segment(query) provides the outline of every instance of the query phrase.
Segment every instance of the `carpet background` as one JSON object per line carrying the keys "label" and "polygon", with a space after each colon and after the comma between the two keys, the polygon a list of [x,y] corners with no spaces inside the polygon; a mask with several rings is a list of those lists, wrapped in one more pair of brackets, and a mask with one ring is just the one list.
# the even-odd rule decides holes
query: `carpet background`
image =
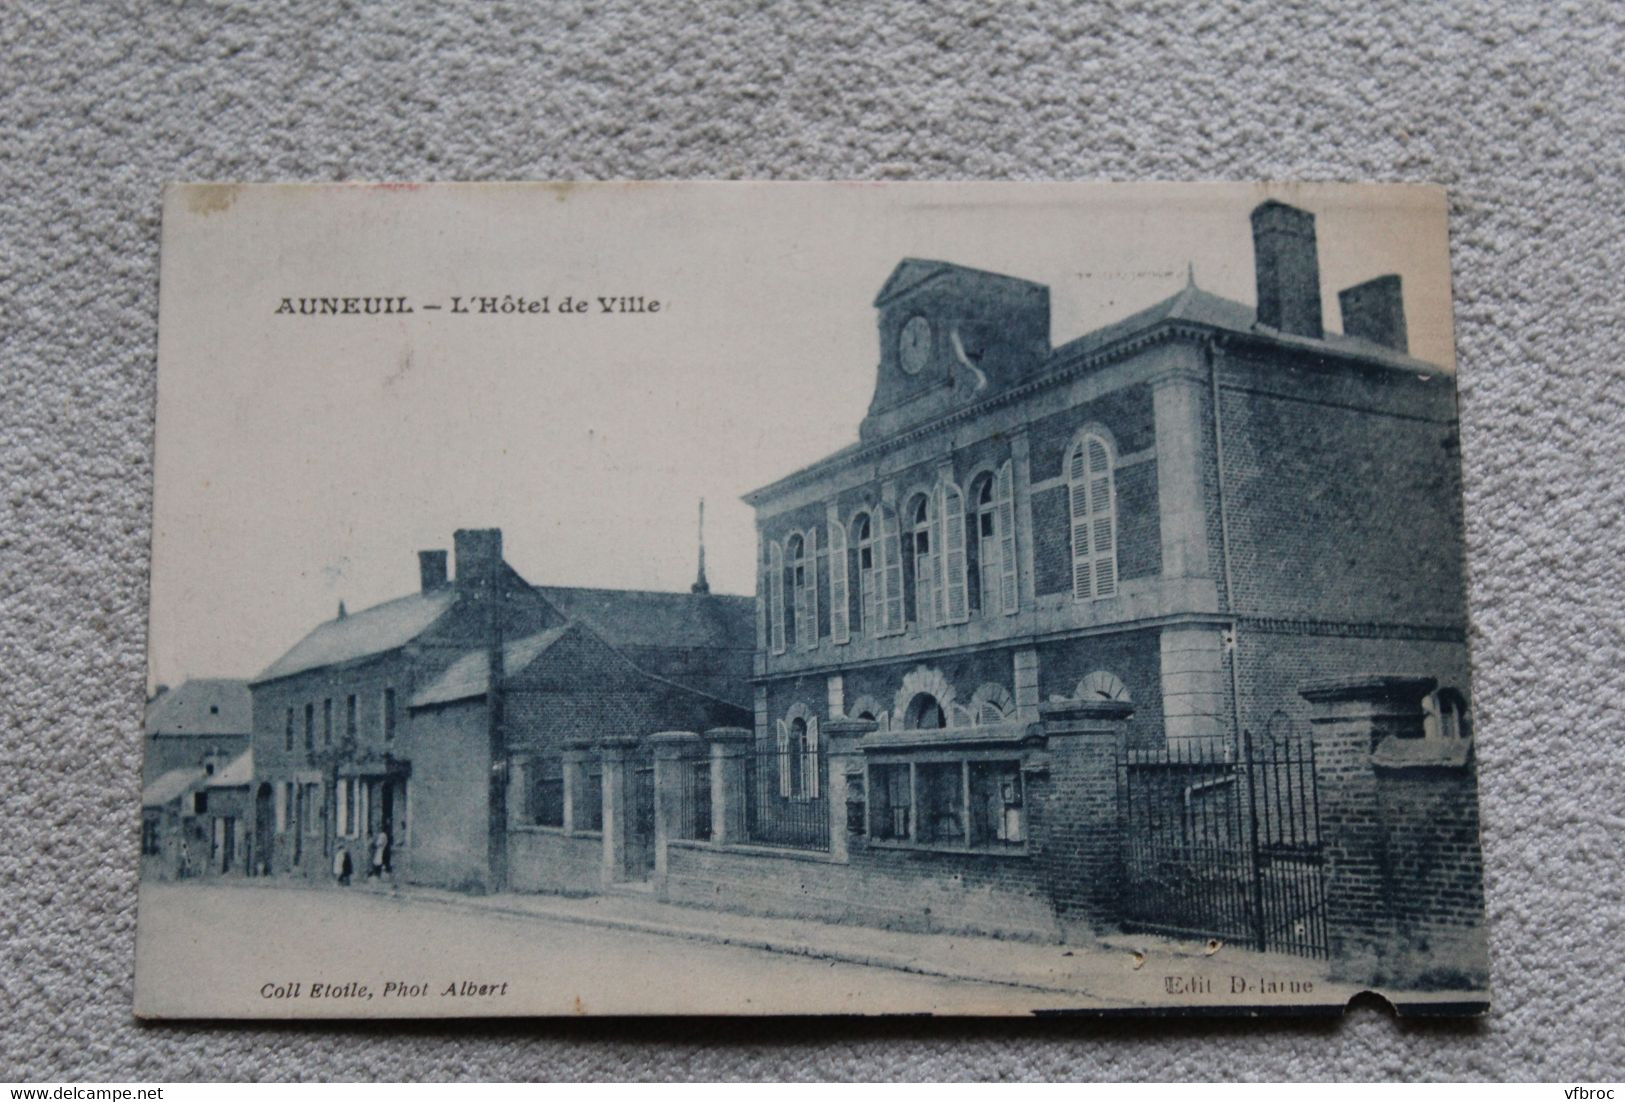
{"label": "carpet background", "polygon": [[[670,4],[577,0],[540,6],[443,3],[12,4],[0,9],[0,448],[5,508],[0,537],[0,1076],[54,1080],[343,1077],[1201,1077],[1533,1077],[1576,1081],[1625,1075],[1625,799],[1625,657],[1621,320],[1616,277],[1625,265],[1625,5],[1597,3],[1214,3]],[[1496,1005],[1481,1024],[1401,1025],[1368,1008],[1339,1023],[480,1023],[307,1028],[140,1026],[130,1018],[140,714],[144,677],[160,185],[171,180],[606,178],[1356,178],[1434,181],[1450,186],[1484,821]]]}

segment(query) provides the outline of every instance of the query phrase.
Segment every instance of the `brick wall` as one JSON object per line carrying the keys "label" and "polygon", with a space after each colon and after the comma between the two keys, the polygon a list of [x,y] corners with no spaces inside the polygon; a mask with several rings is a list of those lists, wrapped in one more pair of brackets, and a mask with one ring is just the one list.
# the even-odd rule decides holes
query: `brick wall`
{"label": "brick wall", "polygon": [[1123,681],[1132,698],[1134,713],[1126,722],[1131,746],[1159,746],[1163,739],[1161,660],[1158,629],[1150,629],[1045,643],[1039,646],[1039,701],[1047,701],[1053,696],[1071,696],[1082,678],[1098,669],[1111,673]]}
{"label": "brick wall", "polygon": [[1065,476],[1066,451],[1078,429],[1091,422],[1103,425],[1113,435],[1120,456],[1143,450],[1154,445],[1154,422],[1151,386],[1138,383],[1065,411],[1032,422],[1029,434],[1032,477],[1034,481],[1044,481]]}
{"label": "brick wall", "polygon": [[415,711],[407,747],[413,767],[409,789],[410,831],[408,845],[401,848],[400,872],[411,882],[463,890],[483,891],[488,886],[490,753],[486,710],[482,699]]}
{"label": "brick wall", "polygon": [[562,831],[543,828],[528,827],[510,830],[508,836],[509,858],[509,886],[511,891],[579,895],[600,891],[602,884],[603,841],[599,834],[581,834],[565,835]]}
{"label": "brick wall", "polygon": [[1470,758],[1464,766],[1445,769],[1378,770],[1379,812],[1387,830],[1387,855],[1397,879],[1389,904],[1403,957],[1393,965],[1393,971],[1420,987],[1466,988],[1485,982],[1484,903],[1475,769]]}
{"label": "brick wall", "polygon": [[1453,395],[1448,380],[1427,384],[1386,376],[1357,376],[1231,361],[1224,377],[1223,401],[1225,486],[1236,612],[1246,615],[1327,620],[1465,625],[1459,459],[1454,446]]}
{"label": "brick wall", "polygon": [[852,922],[892,929],[970,933],[1024,939],[1055,940],[1057,933],[1048,900],[1038,884],[1038,875],[1031,857],[988,856],[895,850],[868,850],[855,845],[849,865],[807,855],[715,847],[703,844],[673,843],[669,849],[665,899],[734,911]]}
{"label": "brick wall", "polygon": [[1243,724],[1254,733],[1305,732],[1312,708],[1299,692],[1302,685],[1315,679],[1361,671],[1387,669],[1435,677],[1441,687],[1454,687],[1467,695],[1469,680],[1468,652],[1464,640],[1395,638],[1391,630],[1381,636],[1361,637],[1312,633],[1283,626],[1243,623],[1238,631]]}

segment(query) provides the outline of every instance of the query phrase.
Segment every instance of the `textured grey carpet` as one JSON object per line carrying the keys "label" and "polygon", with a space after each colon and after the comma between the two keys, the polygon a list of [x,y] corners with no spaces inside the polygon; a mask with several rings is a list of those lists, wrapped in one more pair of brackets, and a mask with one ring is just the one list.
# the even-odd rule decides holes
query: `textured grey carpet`
{"label": "textured grey carpet", "polygon": [[[1578,1079],[1625,1075],[1625,901],[1622,897],[1625,659],[1621,325],[1616,274],[1625,267],[1624,5],[1325,4],[1325,8],[1218,3],[847,5],[668,5],[598,0],[541,7],[436,4],[8,5],[0,10],[0,436],[6,517],[0,535],[0,808],[0,1076],[72,1078],[311,1077],[1532,1077]],[[160,184],[171,179],[466,179],[676,177],[1377,178],[1442,182],[1450,187],[1496,1011],[1479,1026],[1401,1027],[1367,1009],[1341,1024],[512,1024],[308,1029],[140,1027],[130,1019],[139,724],[144,669]]]}

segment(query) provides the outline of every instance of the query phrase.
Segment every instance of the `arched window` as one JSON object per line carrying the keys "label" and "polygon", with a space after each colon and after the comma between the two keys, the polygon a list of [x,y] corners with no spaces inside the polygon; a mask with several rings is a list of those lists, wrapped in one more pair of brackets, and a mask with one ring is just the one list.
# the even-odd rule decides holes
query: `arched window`
{"label": "arched window", "polygon": [[987,471],[974,481],[971,488],[971,523],[968,550],[973,559],[969,573],[970,605],[973,611],[991,614],[999,609],[999,575],[1001,559],[998,535],[998,521],[993,474]]}
{"label": "arched window", "polygon": [[882,634],[879,599],[879,579],[873,523],[869,514],[865,512],[857,515],[852,524],[852,536],[858,585],[859,631],[863,636],[873,638]]}
{"label": "arched window", "polygon": [[817,570],[817,528],[812,528],[804,535],[794,533],[786,543],[786,577],[792,596],[787,635],[788,646],[809,650],[816,647],[819,633],[818,621]]}
{"label": "arched window", "polygon": [[910,526],[908,536],[913,573],[913,620],[922,625],[934,625],[941,622],[940,603],[941,592],[937,577],[931,537],[932,516],[930,495],[922,494],[914,499],[908,512]]}
{"label": "arched window", "polygon": [[947,719],[945,711],[935,696],[928,693],[918,693],[911,700],[905,712],[903,725],[905,729],[941,729],[947,727]]}
{"label": "arched window", "polygon": [[778,789],[780,797],[790,799],[811,799],[819,797],[821,774],[818,718],[802,704],[793,706],[786,718],[777,721]]}
{"label": "arched window", "polygon": [[1086,434],[1075,443],[1068,457],[1067,478],[1069,484],[1074,599],[1079,600],[1099,599],[1114,596],[1117,590],[1115,491],[1110,448],[1104,439],[1094,434]]}

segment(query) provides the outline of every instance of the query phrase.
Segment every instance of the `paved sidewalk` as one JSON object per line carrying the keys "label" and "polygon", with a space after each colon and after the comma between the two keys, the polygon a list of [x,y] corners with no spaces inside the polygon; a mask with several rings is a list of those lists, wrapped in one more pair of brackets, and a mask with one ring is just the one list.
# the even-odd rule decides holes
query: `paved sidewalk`
{"label": "paved sidewalk", "polygon": [[[578,898],[535,894],[468,895],[436,889],[362,882],[348,889],[312,886],[309,890],[364,891],[421,904],[555,922],[582,924],[843,962],[910,973],[1017,987],[1052,996],[1055,1007],[1090,1009],[1184,1005],[1241,1005],[1344,1004],[1362,988],[1329,981],[1324,962],[1257,952],[1227,945],[1179,942],[1150,935],[1114,935],[1095,945],[1066,945],[943,933],[916,933],[798,919],[764,917],[665,903],[646,893],[628,892]],[[1246,993],[1235,990],[1237,982],[1255,985]]]}

